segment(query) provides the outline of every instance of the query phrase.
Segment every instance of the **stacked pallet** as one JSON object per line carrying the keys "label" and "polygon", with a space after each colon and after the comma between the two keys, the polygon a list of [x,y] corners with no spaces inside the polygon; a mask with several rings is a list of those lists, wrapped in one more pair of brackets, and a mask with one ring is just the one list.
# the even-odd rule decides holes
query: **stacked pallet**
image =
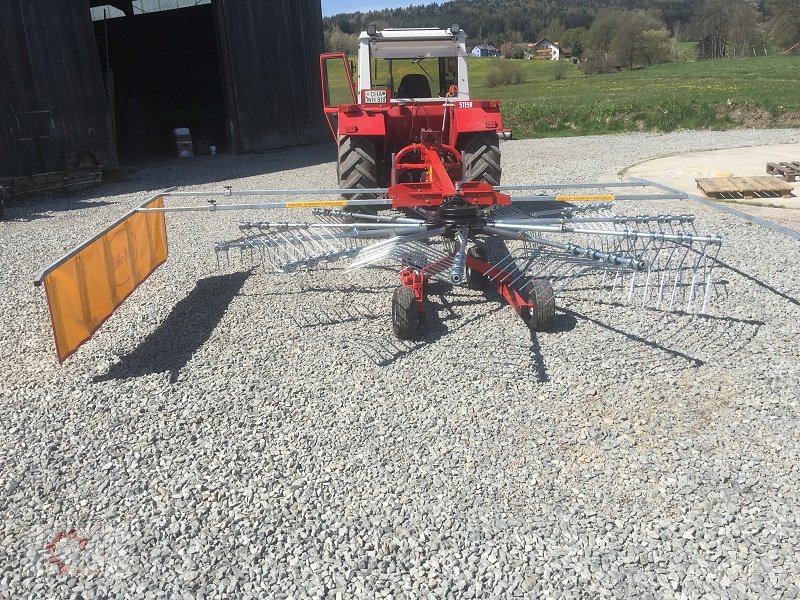
{"label": "stacked pallet", "polygon": [[794,187],[787,183],[780,181],[773,177],[763,176],[756,177],[730,177],[700,178],[695,180],[698,186],[709,198],[724,199],[740,199],[790,197]]}
{"label": "stacked pallet", "polygon": [[771,162],[767,163],[766,170],[767,173],[783,179],[787,182],[795,182],[800,175],[800,161],[787,161],[785,162],[775,163]]}

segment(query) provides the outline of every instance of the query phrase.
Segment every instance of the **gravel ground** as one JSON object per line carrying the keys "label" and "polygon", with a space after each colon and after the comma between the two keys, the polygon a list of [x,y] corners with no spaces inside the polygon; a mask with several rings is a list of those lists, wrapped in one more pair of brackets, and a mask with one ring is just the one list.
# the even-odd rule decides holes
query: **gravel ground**
{"label": "gravel ground", "polygon": [[[2,377],[0,385],[0,597],[267,597],[797,598],[800,589],[800,423],[798,417],[800,309],[799,242],[704,207],[677,202],[624,208],[630,212],[695,212],[702,230],[725,235],[718,278],[724,288],[712,317],[677,317],[575,301],[560,311],[553,331],[532,337],[510,308],[467,289],[432,288],[428,331],[419,343],[397,344],[390,335],[389,301],[397,276],[387,269],[285,276],[217,268],[210,243],[236,237],[235,214],[180,214],[167,217],[172,256],[75,355],[60,366],[55,361],[44,294],[31,283],[36,271],[158,189],[176,184],[194,189],[334,186],[333,148],[326,145],[248,156],[216,156],[141,168],[123,182],[10,207],[0,228]],[[799,141],[800,129],[605,136],[503,143],[505,183],[608,179],[632,163],[676,152]]]}

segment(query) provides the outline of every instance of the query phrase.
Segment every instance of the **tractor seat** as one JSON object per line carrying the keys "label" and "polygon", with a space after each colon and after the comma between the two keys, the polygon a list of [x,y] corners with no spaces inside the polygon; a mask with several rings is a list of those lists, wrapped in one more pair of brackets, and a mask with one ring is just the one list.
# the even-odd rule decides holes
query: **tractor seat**
{"label": "tractor seat", "polygon": [[406,74],[401,80],[397,92],[397,98],[431,98],[431,90],[426,76],[422,74]]}

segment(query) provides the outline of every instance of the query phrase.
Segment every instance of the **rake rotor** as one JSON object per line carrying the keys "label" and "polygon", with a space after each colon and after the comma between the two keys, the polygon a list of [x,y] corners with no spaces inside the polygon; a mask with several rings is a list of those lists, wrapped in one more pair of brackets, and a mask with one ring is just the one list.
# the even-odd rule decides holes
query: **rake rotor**
{"label": "rake rotor", "polygon": [[243,222],[239,226],[243,237],[216,245],[217,256],[230,260],[231,250],[260,262],[268,270],[289,273],[309,271],[341,261],[347,271],[382,264],[400,265],[402,286],[393,301],[393,320],[399,337],[412,337],[424,313],[424,285],[430,278],[478,289],[492,283],[526,322],[535,329],[545,329],[553,315],[556,295],[672,312],[707,313],[713,297],[714,269],[722,238],[698,233],[693,214],[623,216],[613,212],[611,201],[529,212],[530,203],[477,206],[455,196],[432,208],[406,209],[404,215],[373,215],[326,208],[312,210],[317,222],[295,223]]}

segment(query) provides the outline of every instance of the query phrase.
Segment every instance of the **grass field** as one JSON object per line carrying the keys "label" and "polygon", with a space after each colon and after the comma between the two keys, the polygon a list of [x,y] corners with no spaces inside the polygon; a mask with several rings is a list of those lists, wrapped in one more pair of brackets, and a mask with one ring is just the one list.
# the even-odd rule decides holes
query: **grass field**
{"label": "grass field", "polygon": [[525,71],[525,83],[490,88],[485,85],[486,74],[496,59],[470,59],[470,84],[472,97],[476,99],[501,99],[503,108],[504,122],[518,138],[563,136],[632,131],[670,131],[678,129],[800,126],[800,56],[773,56],[757,58],[675,62],[633,71],[587,76],[571,64],[564,64],[563,79],[554,79],[554,62],[517,61]]}

